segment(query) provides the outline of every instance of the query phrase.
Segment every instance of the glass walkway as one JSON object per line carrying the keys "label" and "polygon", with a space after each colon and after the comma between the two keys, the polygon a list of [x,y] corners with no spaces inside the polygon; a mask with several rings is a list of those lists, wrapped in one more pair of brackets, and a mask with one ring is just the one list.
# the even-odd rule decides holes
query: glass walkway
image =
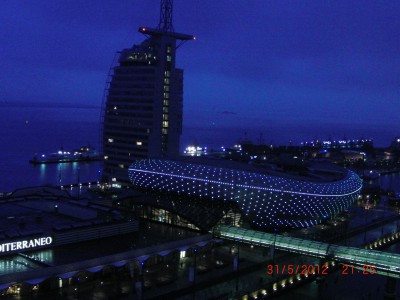
{"label": "glass walkway", "polygon": [[396,278],[400,278],[400,254],[387,253],[379,251],[352,247],[343,246],[289,237],[247,229],[221,225],[214,228],[214,236],[217,237],[255,245],[273,247],[278,250],[282,250],[286,251],[335,261],[352,266],[360,270],[364,270],[371,272],[371,266],[375,269],[377,274],[388,276]]}

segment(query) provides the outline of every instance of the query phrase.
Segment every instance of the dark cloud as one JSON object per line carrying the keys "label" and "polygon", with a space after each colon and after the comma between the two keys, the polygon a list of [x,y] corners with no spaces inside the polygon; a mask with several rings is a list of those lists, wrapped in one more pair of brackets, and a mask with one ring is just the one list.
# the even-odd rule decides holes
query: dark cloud
{"label": "dark cloud", "polygon": [[221,113],[221,114],[226,115],[236,115],[236,113],[231,111],[224,111],[222,112]]}

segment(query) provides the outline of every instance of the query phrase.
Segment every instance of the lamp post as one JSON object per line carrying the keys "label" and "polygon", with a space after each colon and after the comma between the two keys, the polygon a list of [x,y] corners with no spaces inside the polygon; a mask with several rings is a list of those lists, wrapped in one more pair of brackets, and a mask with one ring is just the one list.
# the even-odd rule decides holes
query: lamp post
{"label": "lamp post", "polygon": [[277,230],[275,227],[274,232],[274,240],[273,247],[272,260],[274,264],[275,251],[276,239],[277,234]]}
{"label": "lamp post", "polygon": [[193,290],[192,299],[195,299],[196,297],[195,285],[196,277],[196,268],[197,268],[196,264],[197,254],[198,248],[194,247],[193,250],[193,259],[192,266],[190,272],[189,277],[192,281]]}
{"label": "lamp post", "polygon": [[236,272],[236,291],[238,291],[239,277],[239,239],[236,239],[236,244],[237,250],[236,257],[234,261],[234,269]]}
{"label": "lamp post", "polygon": [[78,191],[78,201],[80,198],[80,192],[81,188],[80,183],[80,166],[78,166],[77,169],[77,179],[78,183],[77,181]]}
{"label": "lamp post", "polygon": [[364,214],[365,218],[364,227],[365,225],[364,232],[364,244],[366,243],[367,227],[368,211],[369,210],[365,209],[365,213]]}
{"label": "lamp post", "polygon": [[[276,264],[275,263],[275,250],[276,240],[277,230],[275,227],[274,232],[274,240],[271,250],[272,254],[271,252],[272,260],[272,265]],[[273,271],[272,276],[274,276],[274,272]]]}
{"label": "lamp post", "polygon": [[138,260],[138,275],[135,288],[136,292],[136,299],[140,299],[139,300],[143,299],[143,284],[144,279],[143,272],[144,260]]}

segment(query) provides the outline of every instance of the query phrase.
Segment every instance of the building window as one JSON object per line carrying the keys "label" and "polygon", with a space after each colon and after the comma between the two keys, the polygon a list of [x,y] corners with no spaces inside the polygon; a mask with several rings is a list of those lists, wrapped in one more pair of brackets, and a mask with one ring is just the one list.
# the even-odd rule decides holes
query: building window
{"label": "building window", "polygon": [[142,146],[142,142],[141,141],[137,141],[136,144],[136,145],[141,146]]}
{"label": "building window", "polygon": [[166,128],[168,127],[168,121],[163,121],[163,127]]}
{"label": "building window", "polygon": [[108,140],[109,143],[113,143],[114,141],[114,139],[110,138]]}

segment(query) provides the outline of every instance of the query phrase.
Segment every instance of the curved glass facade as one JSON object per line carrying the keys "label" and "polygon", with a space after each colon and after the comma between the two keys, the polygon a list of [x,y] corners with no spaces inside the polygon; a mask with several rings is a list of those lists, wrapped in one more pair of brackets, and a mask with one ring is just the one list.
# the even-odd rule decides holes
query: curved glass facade
{"label": "curved glass facade", "polygon": [[266,228],[291,227],[308,227],[320,223],[331,216],[339,213],[351,206],[358,196],[362,187],[362,180],[353,172],[344,170],[344,176],[340,179],[332,181],[300,180],[285,174],[279,175],[274,175],[221,167],[167,160],[148,159],[136,162],[129,167],[129,176],[133,186],[156,191],[172,192],[177,194],[195,196],[203,199],[229,201],[235,202],[243,214],[255,227]]}

